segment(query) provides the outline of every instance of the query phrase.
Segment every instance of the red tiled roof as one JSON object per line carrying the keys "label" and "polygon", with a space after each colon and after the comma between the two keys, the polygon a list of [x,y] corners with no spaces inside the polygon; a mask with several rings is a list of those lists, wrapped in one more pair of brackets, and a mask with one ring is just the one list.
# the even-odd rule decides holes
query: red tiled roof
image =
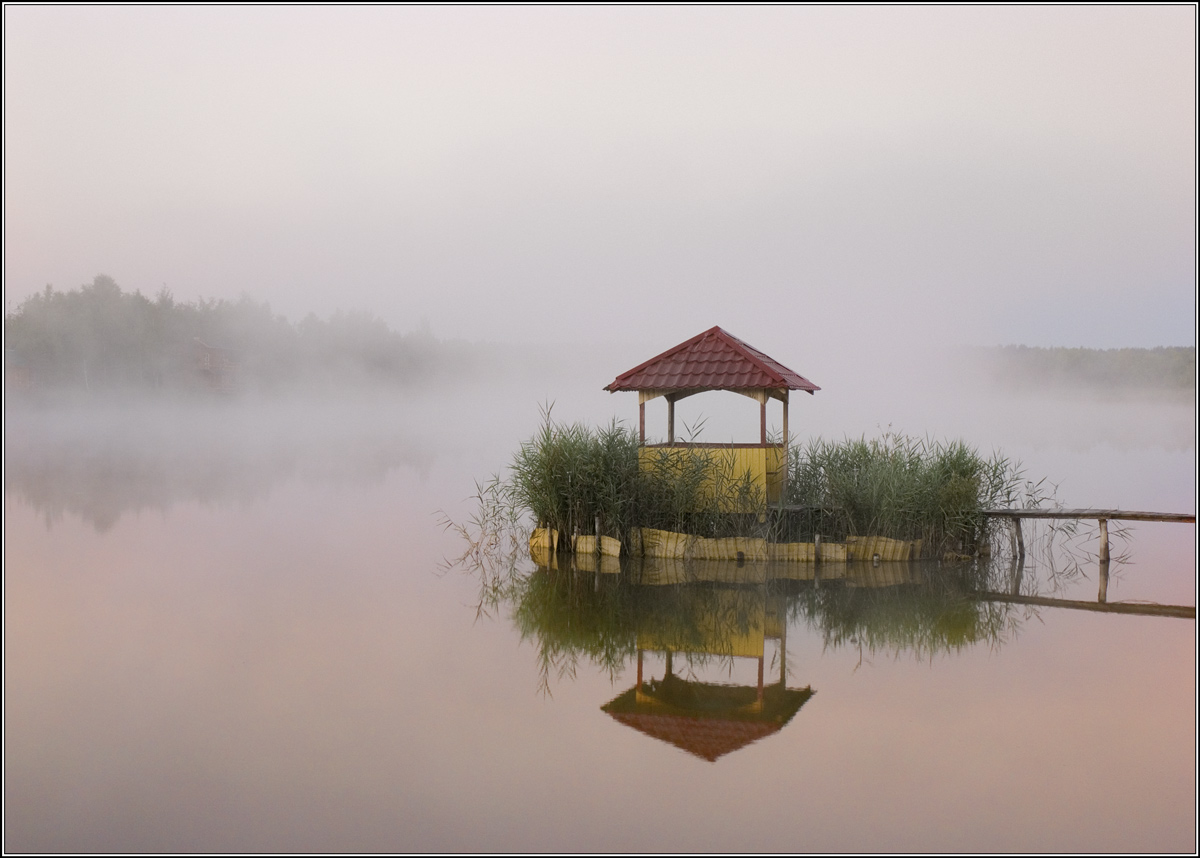
{"label": "red tiled roof", "polygon": [[807,391],[811,394],[821,388],[719,327],[714,327],[617,376],[605,389],[611,392],[627,390],[711,390],[786,389]]}
{"label": "red tiled roof", "polygon": [[609,713],[618,721],[656,739],[662,740],[713,763],[720,757],[744,747],[781,729],[782,724],[750,721],[717,719],[705,719],[667,714],[627,713]]}
{"label": "red tiled roof", "polygon": [[707,760],[711,761],[779,731],[813,695],[811,687],[791,689],[778,685],[767,686],[763,691],[761,710],[748,709],[746,704],[756,700],[756,688],[749,686],[730,686],[691,681],[668,675],[661,680],[643,686],[643,695],[635,685],[600,708],[618,722]]}

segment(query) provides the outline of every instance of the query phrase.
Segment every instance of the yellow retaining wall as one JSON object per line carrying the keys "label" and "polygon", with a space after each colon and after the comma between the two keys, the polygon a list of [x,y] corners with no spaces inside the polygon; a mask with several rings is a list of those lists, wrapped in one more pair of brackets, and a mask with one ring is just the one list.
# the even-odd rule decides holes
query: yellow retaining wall
{"label": "yellow retaining wall", "polygon": [[677,444],[673,446],[660,445],[639,447],[639,463],[642,469],[647,470],[662,457],[678,457],[703,455],[710,456],[720,470],[738,480],[748,473],[754,484],[764,491],[766,504],[779,503],[786,471],[785,451],[782,445],[759,446],[755,445]]}
{"label": "yellow retaining wall", "polygon": [[634,544],[641,547],[641,552],[644,556],[683,559],[687,554],[689,544],[698,537],[681,533],[645,528],[637,528],[637,534],[634,538]]}
{"label": "yellow retaining wall", "polygon": [[[575,537],[573,549],[577,555],[596,554],[596,537],[592,535],[580,535]],[[620,541],[610,536],[600,536],[600,552],[601,556],[620,557]]]}
{"label": "yellow retaining wall", "polygon": [[[629,533],[634,556],[685,560],[714,560],[773,561],[789,563],[812,563],[816,561],[816,547],[814,543],[767,543],[764,539],[748,537],[705,538],[683,533],[647,528],[635,528]],[[878,553],[882,562],[907,561],[919,558],[922,544],[921,540],[908,541],[876,536],[850,536],[845,543],[822,542],[820,548],[821,562],[871,561]],[[531,557],[542,565],[551,565],[559,539],[558,531],[538,527],[532,533],[529,543]],[[590,557],[596,553],[596,536],[582,535],[575,538],[573,549],[576,557]],[[610,536],[600,536],[600,554],[607,558],[619,558],[621,550],[620,541]]]}
{"label": "yellow retaining wall", "polygon": [[537,528],[532,531],[529,541],[529,549],[532,560],[539,565],[552,568],[556,566],[555,562],[558,539],[558,530],[547,528]]}
{"label": "yellow retaining wall", "polygon": [[820,549],[821,562],[832,561],[843,562],[848,560],[847,545],[843,543],[834,543],[822,541]]}
{"label": "yellow retaining wall", "polygon": [[920,548],[919,540],[916,544],[914,553],[914,542],[898,540],[877,536],[851,536],[846,538],[846,547],[852,560],[872,560],[877,553],[881,561],[905,561],[919,555]]}
{"label": "yellow retaining wall", "polygon": [[[739,551],[745,561],[770,560],[784,562],[812,563],[816,561],[816,547],[814,543],[768,543],[761,539],[745,537],[735,537],[708,539],[687,534],[640,527],[631,533],[635,556],[684,559],[737,560]],[[907,561],[919,557],[922,541],[897,540],[876,536],[848,537],[845,543],[822,542],[820,548],[821,562],[835,562],[851,560],[872,560],[877,552],[881,561]]]}
{"label": "yellow retaining wall", "polygon": [[763,539],[743,537],[711,538],[697,538],[692,546],[691,558],[706,560],[762,561],[768,559],[767,544]]}
{"label": "yellow retaining wall", "polygon": [[788,543],[784,544],[768,544],[768,556],[773,561],[792,562],[801,562],[810,563],[815,562],[815,545],[811,543]]}

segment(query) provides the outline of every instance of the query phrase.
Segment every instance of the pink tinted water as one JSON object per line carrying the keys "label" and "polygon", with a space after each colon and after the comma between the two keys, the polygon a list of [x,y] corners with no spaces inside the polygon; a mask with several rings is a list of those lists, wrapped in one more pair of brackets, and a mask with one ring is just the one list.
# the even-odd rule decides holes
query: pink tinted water
{"label": "pink tinted water", "polygon": [[[789,683],[817,693],[783,730],[711,764],[619,724],[599,707],[633,684],[633,664],[614,680],[589,664],[540,695],[535,653],[504,617],[476,620],[476,580],[436,570],[457,543],[438,526],[438,508],[460,515],[483,462],[503,463],[510,446],[481,450],[449,439],[418,463],[390,465],[368,479],[319,479],[288,470],[262,492],[203,500],[182,496],[165,505],[124,512],[106,531],[67,508],[52,524],[26,494],[5,491],[5,848],[17,852],[224,851],[1192,851],[1196,840],[1196,642],[1194,621],[1039,609],[1000,647],[981,645],[934,656],[824,648],[820,632],[794,620],[787,634]],[[1130,546],[1134,562],[1114,576],[1108,598],[1195,604],[1195,530],[1191,525],[1138,525]],[[1194,451],[1125,450],[1119,467],[1176,498],[1194,470]],[[1072,586],[1069,598],[1095,598],[1095,576]],[[1083,475],[1115,454],[1101,449],[1077,469]]]}

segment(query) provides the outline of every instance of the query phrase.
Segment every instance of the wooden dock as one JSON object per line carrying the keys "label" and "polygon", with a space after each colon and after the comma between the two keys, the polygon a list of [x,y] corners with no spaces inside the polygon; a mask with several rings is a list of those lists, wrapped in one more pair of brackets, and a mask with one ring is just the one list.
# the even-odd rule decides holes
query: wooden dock
{"label": "wooden dock", "polygon": [[985,515],[990,516],[1016,518],[1117,520],[1195,523],[1196,519],[1195,514],[1170,513],[1109,509],[993,509],[981,511]]}
{"label": "wooden dock", "polygon": [[1013,524],[1016,556],[1023,561],[1025,553],[1020,521],[1023,518],[1070,520],[1098,520],[1100,525],[1100,542],[1099,559],[1102,565],[1109,563],[1109,544],[1107,522],[1111,520],[1189,523],[1195,524],[1195,514],[1153,512],[1112,509],[993,509],[981,511],[984,516],[1009,518]]}

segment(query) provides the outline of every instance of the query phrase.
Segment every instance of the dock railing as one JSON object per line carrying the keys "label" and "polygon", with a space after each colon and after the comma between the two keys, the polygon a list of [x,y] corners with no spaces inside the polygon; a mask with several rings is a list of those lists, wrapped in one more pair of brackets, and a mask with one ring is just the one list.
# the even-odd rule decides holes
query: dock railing
{"label": "dock railing", "polygon": [[[1111,520],[1186,523],[1196,524],[1195,514],[1140,511],[1111,509],[994,509],[981,511],[984,516],[1008,518],[1012,522],[1015,562],[1023,566],[1025,552],[1021,524],[1021,518],[1031,518],[1069,520],[1098,520],[1100,531],[1099,562],[1099,590],[1097,602],[1101,605],[1106,604],[1110,554],[1107,522]],[[1196,616],[1193,606],[1188,614],[1186,608],[1174,609],[1185,613],[1166,613],[1172,616]],[[1021,601],[1014,593],[1008,600]]]}
{"label": "dock railing", "polygon": [[984,516],[1008,518],[1012,521],[1018,559],[1024,559],[1025,553],[1020,520],[1024,518],[1071,520],[1099,520],[1100,540],[1099,558],[1101,563],[1109,562],[1109,542],[1107,524],[1108,520],[1196,523],[1195,514],[1151,512],[1113,509],[993,509],[981,511]]}

